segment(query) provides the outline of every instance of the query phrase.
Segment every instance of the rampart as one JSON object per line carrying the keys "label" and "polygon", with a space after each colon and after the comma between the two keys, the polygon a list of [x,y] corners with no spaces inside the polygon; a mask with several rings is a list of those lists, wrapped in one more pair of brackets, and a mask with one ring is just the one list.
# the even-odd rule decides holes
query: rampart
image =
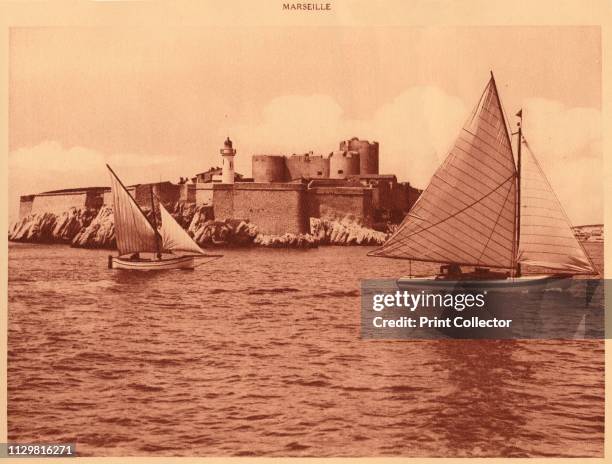
{"label": "rampart", "polygon": [[104,192],[108,189],[103,187],[92,187],[94,188],[76,189],[70,189],[47,192],[35,195],[29,195],[21,198],[23,202],[20,206],[20,218],[27,214],[44,213],[52,213],[59,214],[73,207],[78,208],[92,208],[96,209],[102,206],[104,199]]}
{"label": "rampart", "polygon": [[244,219],[256,224],[261,233],[279,235],[286,233],[308,233],[309,227],[306,199],[306,185],[301,183],[278,183],[272,184],[250,183],[238,183],[233,185],[221,184],[214,184],[213,191],[213,203],[215,219],[222,221],[226,219]]}
{"label": "rampart", "polygon": [[372,188],[357,187],[317,186],[319,187],[311,187],[308,191],[308,211],[309,217],[313,217],[327,219],[343,219],[347,218],[368,227],[372,226],[373,219]]}

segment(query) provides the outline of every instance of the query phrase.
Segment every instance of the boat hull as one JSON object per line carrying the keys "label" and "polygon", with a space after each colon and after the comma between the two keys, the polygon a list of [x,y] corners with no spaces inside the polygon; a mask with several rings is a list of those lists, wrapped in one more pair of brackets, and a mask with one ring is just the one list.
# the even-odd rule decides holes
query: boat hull
{"label": "boat hull", "polygon": [[532,276],[514,277],[503,279],[465,280],[457,280],[437,279],[436,276],[418,277],[402,277],[397,280],[398,287],[403,290],[424,290],[447,289],[454,286],[458,288],[479,290],[496,291],[521,292],[552,290],[562,290],[569,287],[571,283],[571,276],[565,275],[530,275]]}
{"label": "boat hull", "polygon": [[[561,291],[569,287],[572,281],[571,276],[553,275],[535,275],[513,278],[502,279],[472,280],[456,280],[436,279],[436,275],[428,278],[412,278],[406,277],[398,279],[397,285],[401,291],[449,294],[486,294],[486,306],[474,313],[478,318],[486,321],[503,320],[512,321],[516,324],[525,307],[536,308],[540,306],[543,294],[548,291]],[[436,327],[434,330],[448,337],[463,339],[508,339],[516,336],[516,331],[512,326],[504,327],[478,328],[466,329],[453,325],[449,327]],[[443,308],[435,315],[440,319],[449,318],[453,320],[457,317],[469,318],[468,313],[458,312],[452,308]]]}
{"label": "boat hull", "polygon": [[133,260],[116,257],[109,257],[109,268],[113,269],[143,271],[156,270],[190,269],[194,269],[195,265],[195,258],[192,256],[181,256],[172,258],[156,260]]}

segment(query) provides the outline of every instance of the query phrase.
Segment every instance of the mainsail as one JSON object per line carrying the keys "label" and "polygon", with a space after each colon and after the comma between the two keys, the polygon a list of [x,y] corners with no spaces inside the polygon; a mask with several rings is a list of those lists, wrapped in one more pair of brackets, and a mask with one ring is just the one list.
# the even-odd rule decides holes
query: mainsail
{"label": "mainsail", "polygon": [[161,217],[161,222],[160,233],[162,240],[162,246],[165,251],[185,251],[200,254],[204,254],[204,252],[170,214],[160,202],[159,206]]}
{"label": "mainsail", "polygon": [[158,234],[135,201],[117,177],[109,166],[106,166],[109,168],[114,209],[114,224],[117,247],[120,255],[137,252],[154,252],[158,251]]}
{"label": "mainsail", "polygon": [[589,257],[574,235],[570,222],[552,188],[528,144],[523,142],[525,149],[521,162],[521,216],[520,239],[518,261],[524,264],[580,273],[591,273],[595,271]]}
{"label": "mainsail", "polygon": [[465,124],[447,157],[398,229],[383,246],[370,255],[478,266],[512,268],[515,262],[516,248],[516,172],[511,144],[493,75],[478,104]]}

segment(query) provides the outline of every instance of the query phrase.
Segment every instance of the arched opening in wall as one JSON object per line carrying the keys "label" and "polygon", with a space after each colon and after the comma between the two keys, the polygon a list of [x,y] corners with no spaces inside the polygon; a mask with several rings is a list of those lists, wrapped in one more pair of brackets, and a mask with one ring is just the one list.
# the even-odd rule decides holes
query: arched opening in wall
{"label": "arched opening in wall", "polygon": [[322,171],[317,171],[317,176],[322,176],[323,175]]}
{"label": "arched opening in wall", "polygon": [[343,174],[343,170],[338,170],[338,174]]}

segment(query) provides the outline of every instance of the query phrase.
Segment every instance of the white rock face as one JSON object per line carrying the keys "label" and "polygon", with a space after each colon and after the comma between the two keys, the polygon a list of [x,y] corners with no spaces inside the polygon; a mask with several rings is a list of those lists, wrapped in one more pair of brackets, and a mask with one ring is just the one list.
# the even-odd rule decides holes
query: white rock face
{"label": "white rock face", "polygon": [[8,239],[12,241],[47,243],[70,243],[74,237],[80,231],[91,223],[96,214],[95,210],[85,208],[81,209],[72,207],[60,214],[50,213],[36,213],[26,216],[12,225],[8,234]]}
{"label": "white rock face", "polygon": [[81,229],[74,237],[72,241],[72,246],[86,248],[103,248],[114,249],[116,246],[114,228],[114,222],[113,211],[111,207],[102,207],[98,212],[97,216],[91,222],[87,227]]}
{"label": "white rock face", "polygon": [[361,226],[359,223],[346,220],[331,220],[315,218],[310,218],[311,233],[318,239],[321,244],[344,245],[382,245],[388,237],[388,234]]}
{"label": "white rock face", "polygon": [[[257,225],[241,220],[214,221],[211,206],[179,203],[168,209],[179,224],[181,224],[201,247],[227,246],[259,246],[277,248],[310,248],[322,245],[381,245],[387,239],[388,234],[367,228],[348,218],[338,220],[310,218],[310,234],[300,234],[266,235],[259,233]],[[72,208],[58,215],[53,213],[38,213],[27,216],[13,224],[9,232],[9,240],[44,243],[71,243],[74,247],[112,249],[116,248],[113,211],[111,207],[106,206],[97,210]]]}

